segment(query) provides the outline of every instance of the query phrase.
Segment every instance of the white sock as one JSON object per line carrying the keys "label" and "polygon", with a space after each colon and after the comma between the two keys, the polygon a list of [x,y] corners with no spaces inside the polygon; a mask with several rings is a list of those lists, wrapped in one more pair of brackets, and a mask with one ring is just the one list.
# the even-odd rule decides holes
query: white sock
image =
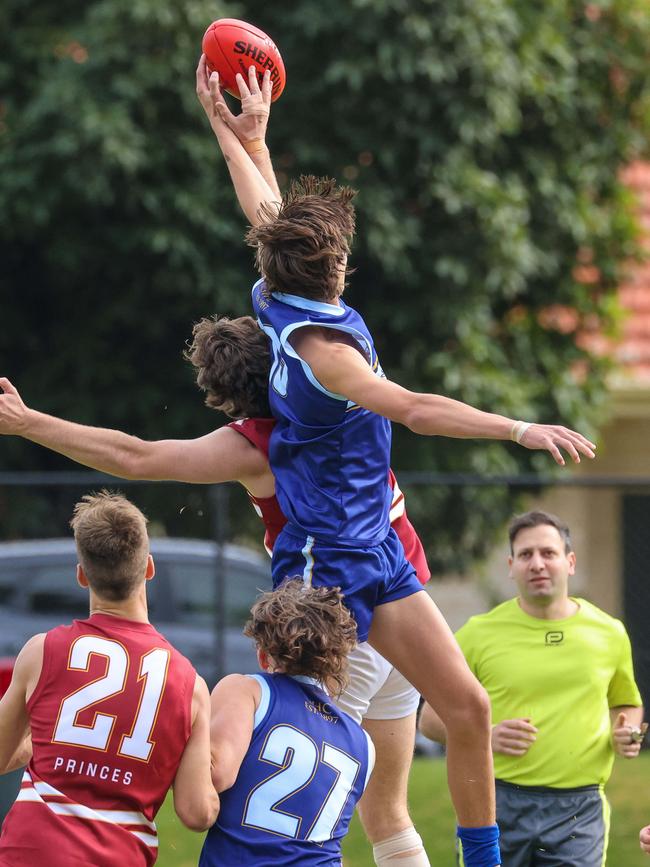
{"label": "white sock", "polygon": [[413,826],[389,838],[378,843],[373,846],[373,855],[377,867],[430,867],[430,863],[422,843],[422,839]]}

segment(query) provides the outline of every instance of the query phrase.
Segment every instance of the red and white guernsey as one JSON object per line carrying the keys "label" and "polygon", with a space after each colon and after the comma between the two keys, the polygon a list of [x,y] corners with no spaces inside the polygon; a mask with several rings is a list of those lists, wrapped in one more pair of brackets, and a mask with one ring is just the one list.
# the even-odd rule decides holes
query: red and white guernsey
{"label": "red and white guernsey", "polygon": [[[402,544],[407,558],[416,571],[417,577],[422,584],[426,584],[431,575],[421,541],[407,516],[404,496],[399,487],[393,471],[389,470],[388,483],[393,493],[390,511],[390,522]],[[270,556],[278,535],[286,523],[286,519],[275,496],[264,498],[255,497],[247,492],[255,510],[262,520],[265,527],[264,545]],[[272,418],[248,418],[231,422],[228,426],[242,435],[268,458],[270,436],[276,421]]]}
{"label": "red and white guernsey", "polygon": [[100,867],[118,865],[145,867],[156,862],[158,842],[154,818],[174,779],[191,730],[191,706],[196,673],[189,661],[171,646],[151,625],[102,614],[52,629],[45,637],[42,673],[28,704],[34,756],[25,772],[21,790],[3,825],[0,841],[0,865],[16,867],[39,864],[49,867]]}

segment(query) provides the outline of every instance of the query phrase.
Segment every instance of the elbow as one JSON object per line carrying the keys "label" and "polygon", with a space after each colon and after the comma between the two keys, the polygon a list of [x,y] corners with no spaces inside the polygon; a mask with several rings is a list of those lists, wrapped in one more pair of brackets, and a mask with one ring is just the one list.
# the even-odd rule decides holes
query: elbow
{"label": "elbow", "polygon": [[414,395],[414,399],[409,404],[400,420],[408,429],[417,434],[424,435],[430,434],[427,415],[421,401],[417,399],[418,395]]}
{"label": "elbow", "polygon": [[429,739],[432,739],[431,735],[431,731],[425,720],[420,716],[417,723],[417,731],[423,736]]}
{"label": "elbow", "polygon": [[421,735],[430,740],[442,744],[446,743],[446,732],[442,726],[437,727],[431,724],[429,720],[421,718],[418,723],[418,730]]}
{"label": "elbow", "polygon": [[140,480],[149,478],[150,474],[147,464],[147,456],[143,441],[138,440],[134,446],[124,451],[119,459],[120,477],[131,480]]}
{"label": "elbow", "polygon": [[201,803],[185,804],[175,804],[175,811],[178,817],[184,826],[190,830],[199,833],[207,831],[215,822],[218,816],[220,804],[216,790],[203,799]]}

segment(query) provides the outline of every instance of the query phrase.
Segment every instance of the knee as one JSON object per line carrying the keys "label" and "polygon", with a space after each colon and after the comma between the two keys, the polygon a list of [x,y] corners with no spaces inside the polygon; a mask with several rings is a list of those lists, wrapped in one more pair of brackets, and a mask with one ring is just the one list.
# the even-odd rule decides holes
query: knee
{"label": "knee", "polygon": [[395,834],[412,824],[405,799],[386,798],[370,801],[364,796],[357,805],[358,815],[365,833],[371,843],[382,840]]}
{"label": "knee", "polygon": [[491,708],[488,694],[477,680],[466,689],[460,692],[454,705],[447,708],[443,720],[448,731],[453,731],[459,734],[475,735],[479,731],[489,731],[491,724]]}

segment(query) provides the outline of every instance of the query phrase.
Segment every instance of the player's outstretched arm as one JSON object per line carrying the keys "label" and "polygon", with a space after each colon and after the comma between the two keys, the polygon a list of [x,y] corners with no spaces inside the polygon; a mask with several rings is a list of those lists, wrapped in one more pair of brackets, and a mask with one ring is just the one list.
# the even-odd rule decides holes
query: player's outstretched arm
{"label": "player's outstretched arm", "polygon": [[593,458],[595,445],[580,434],[562,426],[529,424],[479,410],[462,402],[439,395],[414,393],[386,379],[376,376],[360,353],[353,347],[322,333],[319,329],[305,328],[298,332],[294,347],[299,354],[310,366],[318,381],[330,391],[342,395],[357,404],[406,426],[417,434],[445,436],[455,438],[480,438],[512,440],[529,449],[548,450],[558,464],[565,465],[562,449],[578,464],[581,455]]}
{"label": "player's outstretched arm", "polygon": [[211,726],[210,731],[212,766],[212,778],[215,788],[220,792],[230,788],[235,782],[252,737],[255,713],[261,698],[261,689],[258,682],[253,678],[237,674],[225,676],[215,687],[211,696]]}
{"label": "player's outstretched arm", "polygon": [[222,119],[221,113],[224,109],[216,107],[226,105],[219,87],[218,72],[209,75],[205,55],[201,55],[196,72],[196,88],[197,96],[206,113],[223,154],[242,210],[251,225],[260,225],[266,218],[262,216],[261,209],[279,201],[248,154],[237,136]]}
{"label": "player's outstretched arm", "polygon": [[182,823],[191,830],[199,832],[204,831],[211,827],[216,820],[219,812],[219,799],[210,776],[210,706],[209,693],[205,681],[197,675],[192,700],[192,731],[182,756],[173,784],[173,801],[175,811]]}
{"label": "player's outstretched arm", "polygon": [[0,701],[0,775],[23,766],[31,756],[31,745],[29,719],[26,704],[38,681],[41,672],[45,634],[39,634],[30,639],[21,650],[16,660],[10,685],[7,691]]}
{"label": "player's outstretched arm", "polygon": [[241,99],[241,112],[236,116],[230,109],[220,88],[216,88],[214,95],[214,106],[220,117],[235,134],[277,199],[281,200],[281,195],[273,167],[269,149],[266,143],[266,133],[270,112],[272,97],[272,87],[270,71],[266,70],[260,87],[255,66],[251,65],[248,71],[248,82],[241,74],[237,74],[236,79]]}
{"label": "player's outstretched arm", "polygon": [[65,456],[84,466],[122,478],[148,480],[171,480],[192,483],[214,484],[226,481],[240,481],[253,495],[270,496],[273,492],[272,476],[264,455],[243,437],[228,427],[223,427],[202,437],[191,440],[173,440],[145,441],[120,431],[82,425],[35,411],[25,405],[18,391],[7,378],[0,378],[0,434],[20,436]]}

